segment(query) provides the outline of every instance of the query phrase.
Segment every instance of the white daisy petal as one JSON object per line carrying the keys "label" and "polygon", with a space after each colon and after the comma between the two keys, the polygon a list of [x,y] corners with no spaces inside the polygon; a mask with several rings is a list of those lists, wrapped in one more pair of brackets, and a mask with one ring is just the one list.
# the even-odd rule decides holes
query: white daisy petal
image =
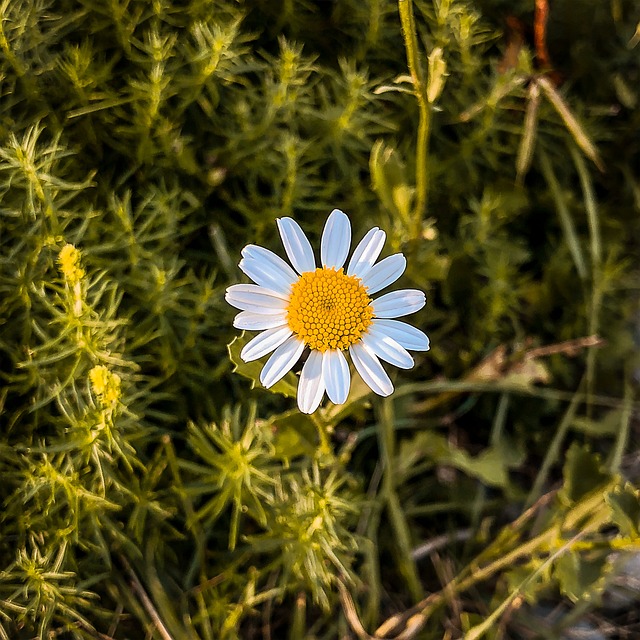
{"label": "white daisy petal", "polygon": [[376,355],[383,360],[393,365],[403,369],[409,369],[413,367],[414,363],[413,359],[409,353],[399,344],[395,340],[384,334],[380,335],[378,332],[372,332],[370,327],[368,332],[362,336],[362,343],[366,346]]}
{"label": "white daisy petal", "polygon": [[389,336],[406,349],[414,351],[428,351],[430,348],[430,342],[428,336],[420,330],[406,323],[397,320],[385,319],[374,319],[369,329],[369,333],[378,332],[382,332]]}
{"label": "white daisy petal", "polygon": [[342,351],[338,349],[334,350],[328,350],[324,352],[322,363],[322,375],[323,379],[329,399],[335,404],[343,404],[346,400],[349,392],[351,379],[348,363]]}
{"label": "white daisy petal", "polygon": [[282,277],[280,273],[271,269],[269,265],[259,260],[249,259],[242,259],[239,264],[239,268],[257,284],[271,290],[285,294],[289,294],[291,290],[291,283]]}
{"label": "white daisy petal", "polygon": [[304,349],[304,343],[295,336],[292,336],[277,348],[267,361],[260,374],[260,381],[266,388],[270,388],[274,384],[280,380],[285,374],[289,372],[299,359]]}
{"label": "white daisy petal", "polygon": [[240,354],[241,357],[244,362],[250,362],[259,358],[273,351],[292,335],[292,330],[287,326],[282,327],[277,327],[266,330],[256,336],[245,345]]}
{"label": "white daisy petal", "polygon": [[312,351],[303,367],[300,378],[297,396],[298,406],[301,412],[308,414],[313,413],[318,407],[324,394],[325,388],[323,377],[323,354],[319,351]]}
{"label": "white daisy petal", "polygon": [[243,311],[236,315],[233,322],[233,326],[239,329],[256,331],[260,330],[269,329],[285,325],[287,322],[285,313],[268,315],[247,311]]}
{"label": "white daisy petal", "polygon": [[288,303],[288,297],[281,293],[270,290],[255,284],[237,284],[227,288],[225,298],[230,305],[242,310],[271,315],[280,314],[285,311]]}
{"label": "white daisy petal", "polygon": [[411,289],[390,292],[373,301],[374,316],[378,318],[393,318],[408,315],[417,311],[425,305],[426,301],[425,295],[422,291]]}
{"label": "white daisy petal", "polygon": [[373,227],[362,239],[355,249],[347,268],[347,275],[355,275],[361,278],[370,270],[380,254],[384,245],[386,237],[386,233],[377,227]]}
{"label": "white daisy petal", "polygon": [[283,293],[288,294],[293,283],[297,280],[298,276],[288,264],[278,256],[267,249],[254,245],[249,245],[242,250],[243,259],[239,263],[240,269],[256,283],[269,289]]}
{"label": "white daisy petal", "polygon": [[349,350],[355,367],[365,383],[376,393],[382,396],[387,396],[393,393],[394,388],[392,383],[378,359],[376,355],[369,350],[361,341],[350,346]]}
{"label": "white daisy petal", "polygon": [[291,218],[285,217],[277,220],[278,227],[285,250],[293,266],[299,274],[310,271],[314,271],[316,267],[313,251],[310,243],[300,226]]}
{"label": "white daisy petal", "polygon": [[367,293],[371,295],[383,289],[396,281],[403,273],[406,267],[406,259],[403,254],[399,253],[388,257],[373,266],[362,278],[362,283],[367,289]]}
{"label": "white daisy petal", "polygon": [[324,267],[334,268],[337,270],[343,267],[350,248],[351,238],[351,227],[349,219],[341,210],[334,209],[326,221],[321,240],[321,262]]}
{"label": "white daisy petal", "polygon": [[269,263],[272,267],[280,272],[292,283],[298,279],[297,275],[290,265],[279,256],[268,249],[257,245],[246,245],[241,253],[243,257],[262,260]]}

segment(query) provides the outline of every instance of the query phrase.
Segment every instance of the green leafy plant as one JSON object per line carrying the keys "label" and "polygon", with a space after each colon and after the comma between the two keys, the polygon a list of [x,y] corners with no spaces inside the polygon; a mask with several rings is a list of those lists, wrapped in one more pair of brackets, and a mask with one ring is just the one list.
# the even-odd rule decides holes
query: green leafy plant
{"label": "green leafy plant", "polygon": [[[96,639],[411,638],[558,637],[579,620],[636,628],[635,606],[623,622],[608,605],[627,561],[638,549],[637,389],[637,276],[639,120],[637,6],[629,0],[538,3],[458,0],[275,1],[2,0],[0,12],[0,637]],[[356,238],[375,225],[388,233],[384,251],[408,256],[402,286],[427,292],[427,306],[414,320],[431,338],[431,351],[416,356],[414,369],[393,372],[394,395],[378,400],[356,375],[346,402],[303,415],[296,408],[297,369],[266,391],[259,382],[260,363],[244,363],[239,355],[248,338],[237,334],[223,292],[242,278],[237,264],[247,243],[280,252],[274,219],[293,216],[317,246],[328,210],[348,211]],[[560,613],[545,627],[541,610],[550,601]]]}

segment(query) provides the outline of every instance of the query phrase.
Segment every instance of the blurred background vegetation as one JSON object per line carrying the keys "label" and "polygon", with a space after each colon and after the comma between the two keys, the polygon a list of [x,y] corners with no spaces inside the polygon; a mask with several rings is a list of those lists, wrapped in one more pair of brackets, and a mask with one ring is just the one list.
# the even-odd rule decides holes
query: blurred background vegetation
{"label": "blurred background vegetation", "polygon": [[[633,638],[639,634],[637,571],[640,518],[637,401],[639,366],[638,241],[640,230],[640,10],[635,0],[250,0],[1,0],[0,10],[0,639],[28,638],[205,640],[241,638],[573,638],[580,629],[595,638]],[[356,238],[375,225],[388,231],[386,252],[405,251],[410,262],[402,285],[426,290],[429,304],[411,320],[430,335],[432,347],[410,372],[395,372],[396,394],[383,401],[356,384],[347,404],[302,417],[295,408],[293,375],[272,394],[252,385],[257,369],[243,366],[223,289],[241,278],[236,265],[243,245],[256,242],[282,254],[274,218],[294,216],[316,244],[327,213],[336,206],[350,215]]]}

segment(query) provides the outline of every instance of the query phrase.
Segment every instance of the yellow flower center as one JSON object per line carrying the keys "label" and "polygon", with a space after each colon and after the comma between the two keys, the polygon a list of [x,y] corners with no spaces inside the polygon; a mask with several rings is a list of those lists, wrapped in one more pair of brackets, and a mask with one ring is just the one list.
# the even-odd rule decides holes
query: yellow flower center
{"label": "yellow flower center", "polygon": [[310,349],[324,351],[331,349],[346,349],[351,345],[359,341],[372,321],[373,311],[370,297],[358,277],[345,275],[342,268],[337,271],[333,268],[318,268],[314,271],[304,272],[293,285],[287,310],[287,321],[290,328]]}

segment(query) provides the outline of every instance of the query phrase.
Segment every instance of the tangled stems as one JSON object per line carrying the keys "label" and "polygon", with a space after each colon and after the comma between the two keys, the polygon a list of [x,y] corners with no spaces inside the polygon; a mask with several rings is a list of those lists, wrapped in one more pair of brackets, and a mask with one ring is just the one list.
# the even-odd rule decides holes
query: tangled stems
{"label": "tangled stems", "polygon": [[393,637],[408,640],[415,637],[435,612],[450,601],[453,596],[464,592],[524,559],[537,558],[539,562],[536,567],[483,622],[466,632],[465,639],[477,640],[489,630],[490,626],[528,586],[560,556],[577,548],[597,548],[599,544],[598,538],[584,539],[597,533],[606,523],[609,517],[609,507],[605,496],[614,491],[620,480],[616,478],[585,496],[568,510],[559,522],[554,522],[542,532],[521,543],[524,528],[540,510],[548,506],[557,497],[557,491],[552,491],[544,495],[515,521],[504,529],[494,543],[472,561],[452,580],[439,591],[432,593],[404,612],[391,616],[380,625],[372,635],[367,632],[359,619],[353,599],[344,583],[336,581],[344,613],[353,630],[361,640],[382,640]]}

